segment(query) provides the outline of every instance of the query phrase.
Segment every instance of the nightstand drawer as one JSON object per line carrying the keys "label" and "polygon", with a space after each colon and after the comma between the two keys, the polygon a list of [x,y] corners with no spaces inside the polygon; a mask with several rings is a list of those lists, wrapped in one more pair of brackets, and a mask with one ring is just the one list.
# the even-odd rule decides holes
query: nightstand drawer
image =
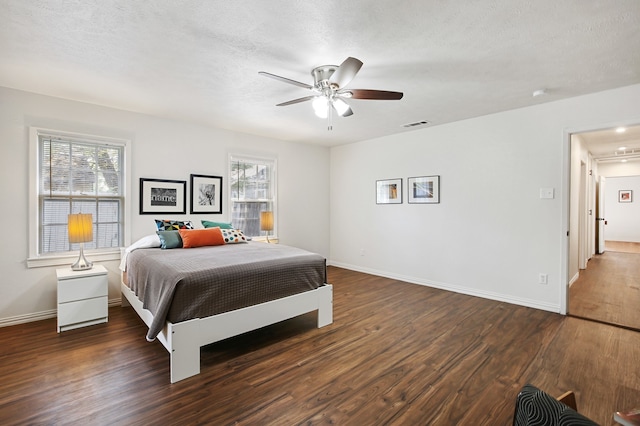
{"label": "nightstand drawer", "polygon": [[95,298],[71,302],[65,303],[58,305],[58,326],[61,327],[66,325],[79,323],[100,318],[108,318],[108,303],[107,296],[103,296]]}
{"label": "nightstand drawer", "polygon": [[63,303],[83,299],[99,297],[108,295],[108,287],[106,275],[98,275],[94,276],[90,276],[74,279],[60,280],[58,288],[58,303]]}

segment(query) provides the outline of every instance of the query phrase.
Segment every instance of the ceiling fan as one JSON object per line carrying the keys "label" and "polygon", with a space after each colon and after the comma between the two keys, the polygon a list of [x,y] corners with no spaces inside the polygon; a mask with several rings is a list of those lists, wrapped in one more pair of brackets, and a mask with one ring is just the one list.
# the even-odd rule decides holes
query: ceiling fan
{"label": "ceiling fan", "polygon": [[346,99],[377,100],[400,100],[404,94],[400,92],[365,89],[345,89],[346,85],[352,80],[359,71],[363,64],[360,60],[349,56],[340,66],[332,65],[325,65],[314,68],[311,72],[314,80],[313,85],[308,84],[262,71],[258,74],[310,90],[315,94],[277,104],[276,106],[285,106],[312,100],[312,105],[317,116],[328,119],[328,130],[332,129],[331,123],[333,110],[340,116],[347,117],[354,114]]}

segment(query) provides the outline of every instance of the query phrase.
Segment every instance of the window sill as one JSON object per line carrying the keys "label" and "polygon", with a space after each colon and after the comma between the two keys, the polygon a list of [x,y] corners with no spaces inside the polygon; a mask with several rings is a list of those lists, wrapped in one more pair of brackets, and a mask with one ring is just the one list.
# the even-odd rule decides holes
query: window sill
{"label": "window sill", "polygon": [[[79,251],[73,254],[53,256],[47,256],[28,258],[26,262],[27,268],[32,268],[56,266],[72,265],[79,255]],[[116,260],[120,261],[120,248],[110,251],[91,253],[87,253],[85,250],[85,255],[91,262],[98,262]]]}

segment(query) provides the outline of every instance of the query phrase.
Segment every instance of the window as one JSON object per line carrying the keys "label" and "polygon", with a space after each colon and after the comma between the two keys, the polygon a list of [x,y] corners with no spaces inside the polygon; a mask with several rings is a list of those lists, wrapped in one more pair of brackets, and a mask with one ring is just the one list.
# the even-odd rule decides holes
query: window
{"label": "window", "polygon": [[[267,232],[271,235],[276,235],[276,190],[277,186],[276,177],[276,160],[255,158],[231,155],[229,176],[230,186],[230,200],[232,224],[237,229],[241,229],[248,236],[252,237],[267,236]],[[270,231],[260,231],[260,213],[264,211],[271,211],[274,215],[274,229]]]}
{"label": "window", "polygon": [[[117,140],[36,129],[32,129],[31,137],[37,165],[34,175],[37,185],[37,195],[30,202],[38,204],[31,207],[33,218],[29,266],[42,266],[34,263],[38,259],[45,259],[59,258],[79,250],[79,244],[69,244],[67,230],[68,213],[91,213],[93,220],[93,242],[84,243],[87,251],[95,253],[116,252],[118,248],[124,245],[124,159],[126,142]],[[49,262],[45,265],[56,264],[56,262]]]}

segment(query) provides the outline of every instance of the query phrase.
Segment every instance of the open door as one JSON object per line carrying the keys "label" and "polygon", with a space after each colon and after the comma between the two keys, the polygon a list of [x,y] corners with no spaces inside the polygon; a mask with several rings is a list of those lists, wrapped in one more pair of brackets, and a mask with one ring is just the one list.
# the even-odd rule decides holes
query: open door
{"label": "open door", "polygon": [[605,195],[606,177],[600,176],[597,183],[596,200],[597,217],[596,218],[596,240],[597,253],[601,254],[605,252],[605,227],[606,223],[605,216]]}

